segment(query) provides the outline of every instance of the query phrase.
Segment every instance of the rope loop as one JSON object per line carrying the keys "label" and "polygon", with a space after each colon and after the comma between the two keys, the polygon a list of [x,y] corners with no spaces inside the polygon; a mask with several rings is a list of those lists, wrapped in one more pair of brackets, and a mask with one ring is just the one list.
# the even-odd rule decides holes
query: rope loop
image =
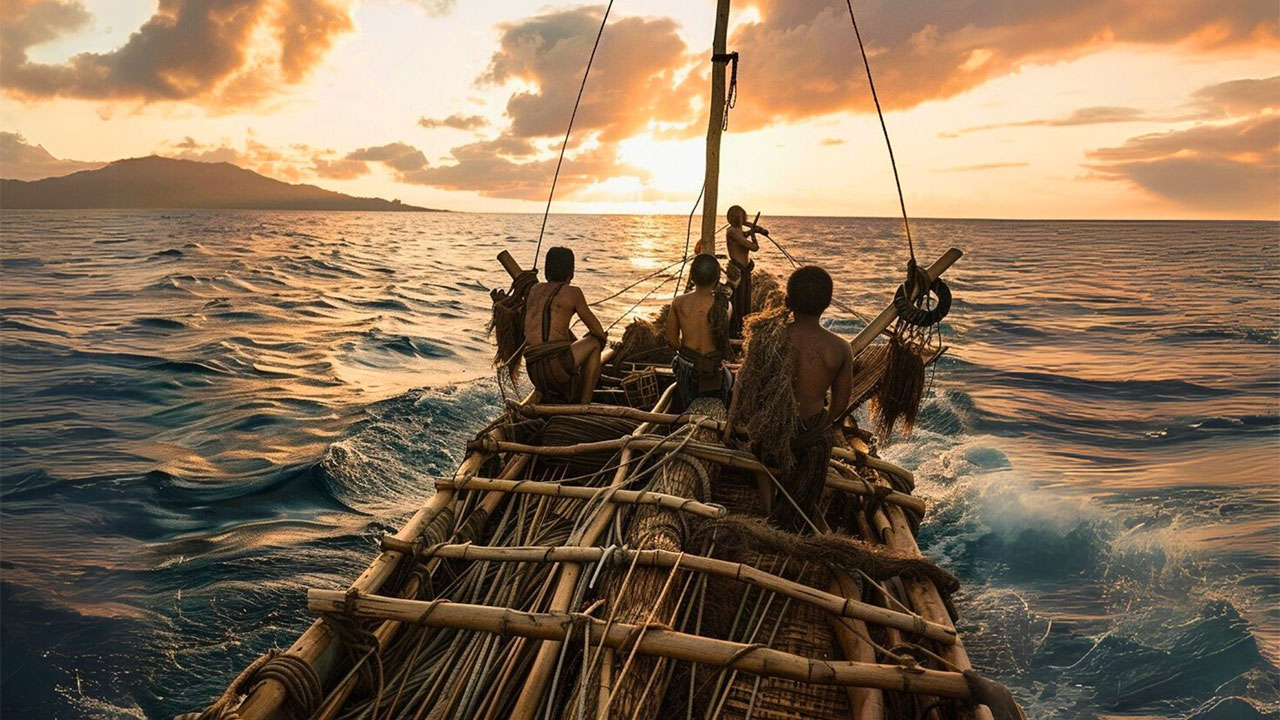
{"label": "rope loop", "polygon": [[299,656],[288,653],[276,654],[259,669],[255,676],[256,685],[269,680],[275,680],[284,688],[291,703],[290,712],[291,716],[306,718],[312,715],[323,699],[324,695],[321,681],[311,664]]}
{"label": "rope loop", "polygon": [[727,131],[729,124],[729,110],[735,108],[738,96],[737,88],[738,84],[738,69],[739,55],[737,51],[726,53],[714,53],[711,59],[714,64],[727,62],[731,63],[730,85],[726,94],[725,109],[721,131]]}

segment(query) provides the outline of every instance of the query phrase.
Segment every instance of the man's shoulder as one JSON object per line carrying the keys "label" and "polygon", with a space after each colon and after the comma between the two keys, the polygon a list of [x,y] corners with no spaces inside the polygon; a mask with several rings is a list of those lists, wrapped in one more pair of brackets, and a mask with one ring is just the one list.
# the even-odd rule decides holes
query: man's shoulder
{"label": "man's shoulder", "polygon": [[832,352],[844,356],[851,356],[852,352],[852,348],[847,340],[841,336],[823,327],[823,341],[826,346],[831,348]]}

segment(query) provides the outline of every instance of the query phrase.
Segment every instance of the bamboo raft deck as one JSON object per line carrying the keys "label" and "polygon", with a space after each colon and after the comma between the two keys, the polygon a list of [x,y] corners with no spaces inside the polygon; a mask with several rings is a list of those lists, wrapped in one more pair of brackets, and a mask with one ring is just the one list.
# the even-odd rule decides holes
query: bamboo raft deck
{"label": "bamboo raft deck", "polygon": [[[956,581],[921,555],[914,536],[926,503],[913,495],[912,473],[876,457],[864,441],[842,439],[830,458],[818,535],[792,535],[765,526],[760,488],[773,474],[751,454],[724,442],[727,410],[718,400],[701,399],[674,413],[672,378],[657,371],[670,357],[610,363],[591,405],[541,405],[535,392],[479,432],[453,477],[436,481],[436,493],[395,534],[384,537],[373,563],[344,590],[310,589],[306,607],[319,617],[286,651],[268,653],[247,668],[210,708],[181,718],[258,720],[274,717],[333,719],[558,718],[991,718],[987,707],[973,704],[962,671],[971,667],[946,598]],[[894,317],[891,305],[853,343],[860,354]],[[627,384],[639,376],[650,384],[648,402],[628,404]],[[927,270],[935,278],[961,255],[953,249]],[[875,385],[870,370],[855,378],[855,400]]]}

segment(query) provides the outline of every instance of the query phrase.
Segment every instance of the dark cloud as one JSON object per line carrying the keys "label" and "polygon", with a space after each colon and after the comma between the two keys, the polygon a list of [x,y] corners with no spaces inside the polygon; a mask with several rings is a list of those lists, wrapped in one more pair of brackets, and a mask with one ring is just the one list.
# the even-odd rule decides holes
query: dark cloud
{"label": "dark cloud", "polygon": [[20,133],[0,131],[0,176],[9,179],[34,180],[65,175],[75,172],[97,168],[105,164],[100,162],[88,162],[59,159],[50,154],[43,146],[29,144]]}
{"label": "dark cloud", "polygon": [[[1113,43],[1160,44],[1184,42],[1204,49],[1277,42],[1277,15],[1274,0],[1177,0],[1155,3],[1144,0],[1023,0],[959,0],[951,3],[928,0],[873,0],[857,4],[859,27],[868,48],[882,103],[889,109],[906,108],[927,101],[950,97],[1031,63],[1070,59]],[[729,44],[742,53],[739,77],[744,96],[763,99],[740,104],[732,120],[739,130],[842,110],[869,110],[871,103],[846,7],[828,0],[758,0],[761,22],[739,26]]]}
{"label": "dark cloud", "polygon": [[[211,106],[253,104],[279,91],[281,86],[301,82],[326,53],[337,36],[354,28],[343,0],[161,0],[156,13],[119,48],[109,53],[79,53],[60,65],[32,62],[27,56],[28,49],[82,26],[89,16],[77,0],[16,1],[0,13],[0,73],[5,91],[23,97],[71,97],[91,99],[188,100]],[[265,48],[259,40],[264,37],[273,41]]]}
{"label": "dark cloud", "polygon": [[351,161],[380,162],[395,170],[404,173],[422,169],[428,165],[428,161],[423,153],[415,147],[399,142],[395,142],[386,145],[364,148],[353,151],[344,158]]}
{"label": "dark cloud", "polygon": [[1198,210],[1261,217],[1276,217],[1280,212],[1280,116],[1269,114],[1221,125],[1199,125],[1188,129],[1138,136],[1117,147],[1099,149],[1088,153],[1089,161],[1086,166],[1102,177],[1129,182],[1152,194]]}
{"label": "dark cloud", "polygon": [[1221,116],[1256,114],[1266,110],[1280,109],[1280,75],[1264,79],[1240,79],[1207,86],[1196,91],[1193,95],[1193,101],[1210,115]]}
{"label": "dark cloud", "polygon": [[418,124],[422,127],[430,129],[443,127],[464,130],[475,130],[488,126],[488,120],[479,115],[472,115],[466,116],[456,113],[443,118],[435,118],[419,117]]}

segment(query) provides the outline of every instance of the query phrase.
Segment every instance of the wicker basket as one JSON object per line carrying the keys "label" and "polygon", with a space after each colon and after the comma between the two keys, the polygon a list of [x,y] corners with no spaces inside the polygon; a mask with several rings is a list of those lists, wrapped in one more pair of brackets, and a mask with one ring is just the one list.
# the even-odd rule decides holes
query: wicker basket
{"label": "wicker basket", "polygon": [[628,405],[634,408],[650,408],[655,405],[659,397],[659,392],[656,371],[652,366],[642,371],[633,372],[622,379],[621,383]]}

